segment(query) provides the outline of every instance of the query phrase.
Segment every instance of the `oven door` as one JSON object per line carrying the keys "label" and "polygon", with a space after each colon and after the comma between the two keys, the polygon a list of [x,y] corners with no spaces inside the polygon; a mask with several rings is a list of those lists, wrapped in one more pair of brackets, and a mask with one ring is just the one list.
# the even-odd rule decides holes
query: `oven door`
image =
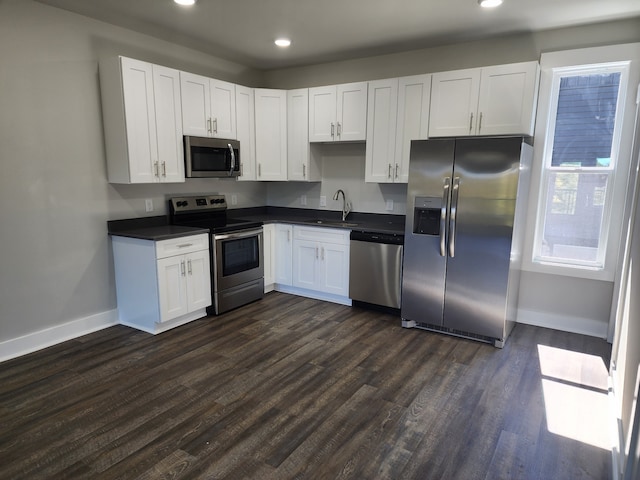
{"label": "oven door", "polygon": [[212,262],[215,291],[222,291],[263,277],[264,272],[263,259],[263,232],[262,228],[222,234],[213,234],[213,249]]}

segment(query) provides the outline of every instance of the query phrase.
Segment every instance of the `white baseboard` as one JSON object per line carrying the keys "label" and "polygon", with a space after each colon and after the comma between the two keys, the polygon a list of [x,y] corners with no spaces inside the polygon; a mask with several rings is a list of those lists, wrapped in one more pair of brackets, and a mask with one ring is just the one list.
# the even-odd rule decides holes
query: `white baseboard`
{"label": "white baseboard", "polygon": [[75,320],[56,326],[48,328],[19,337],[1,342],[0,343],[0,362],[14,358],[87,334],[118,324],[119,322],[117,309],[115,309]]}
{"label": "white baseboard", "polygon": [[547,328],[591,336],[606,339],[608,332],[608,320],[604,322],[593,319],[560,315],[522,309],[518,309],[517,316],[517,323],[525,324]]}

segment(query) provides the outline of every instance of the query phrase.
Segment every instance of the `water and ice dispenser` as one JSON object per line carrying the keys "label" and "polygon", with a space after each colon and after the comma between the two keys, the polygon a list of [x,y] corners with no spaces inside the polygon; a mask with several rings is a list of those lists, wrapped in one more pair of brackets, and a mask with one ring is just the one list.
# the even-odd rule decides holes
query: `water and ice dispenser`
{"label": "water and ice dispenser", "polygon": [[414,207],[413,230],[413,234],[432,235],[440,235],[440,226],[442,201],[441,197],[416,196]]}

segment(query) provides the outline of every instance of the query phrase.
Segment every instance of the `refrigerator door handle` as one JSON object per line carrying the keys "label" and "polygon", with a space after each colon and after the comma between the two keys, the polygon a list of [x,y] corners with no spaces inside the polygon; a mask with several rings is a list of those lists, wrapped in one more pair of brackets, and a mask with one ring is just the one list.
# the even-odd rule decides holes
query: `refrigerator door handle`
{"label": "refrigerator door handle", "polygon": [[440,254],[442,257],[446,256],[446,234],[448,215],[450,204],[450,197],[449,193],[451,184],[451,177],[445,177],[444,182],[440,222]]}
{"label": "refrigerator door handle", "polygon": [[453,182],[452,193],[452,198],[450,211],[449,236],[449,257],[454,258],[455,254],[456,225],[457,213],[458,199],[460,184],[460,177],[455,177]]}

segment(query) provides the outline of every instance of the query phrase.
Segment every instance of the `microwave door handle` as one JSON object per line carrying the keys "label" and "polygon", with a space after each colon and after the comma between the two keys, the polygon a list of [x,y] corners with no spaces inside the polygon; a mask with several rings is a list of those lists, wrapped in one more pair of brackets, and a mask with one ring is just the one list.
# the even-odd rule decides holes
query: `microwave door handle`
{"label": "microwave door handle", "polygon": [[231,144],[229,142],[228,146],[231,156],[231,164],[229,172],[229,176],[232,176],[235,168],[235,153],[233,148]]}

